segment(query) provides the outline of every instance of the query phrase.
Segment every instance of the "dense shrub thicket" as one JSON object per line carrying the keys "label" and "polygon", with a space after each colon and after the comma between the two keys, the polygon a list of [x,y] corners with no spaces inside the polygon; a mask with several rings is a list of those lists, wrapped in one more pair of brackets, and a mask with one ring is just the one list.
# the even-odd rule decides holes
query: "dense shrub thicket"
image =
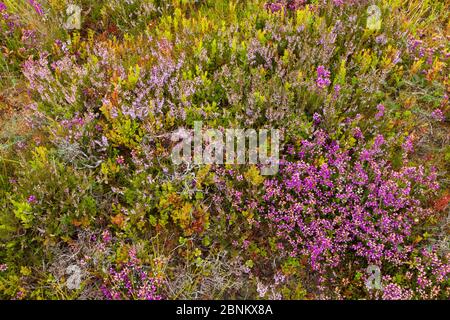
{"label": "dense shrub thicket", "polygon": [[[446,1],[392,0],[245,1],[207,0],[97,0],[0,0],[0,298],[14,299],[449,299],[449,257],[450,147],[449,122],[449,6]],[[260,165],[173,165],[171,134],[181,128],[192,129],[195,121],[202,121],[204,128],[279,129],[281,134],[280,169],[275,176],[262,176]],[[81,29],[67,29],[67,7],[74,3],[81,8]],[[368,265],[381,270],[381,287],[372,289],[366,286]]]}

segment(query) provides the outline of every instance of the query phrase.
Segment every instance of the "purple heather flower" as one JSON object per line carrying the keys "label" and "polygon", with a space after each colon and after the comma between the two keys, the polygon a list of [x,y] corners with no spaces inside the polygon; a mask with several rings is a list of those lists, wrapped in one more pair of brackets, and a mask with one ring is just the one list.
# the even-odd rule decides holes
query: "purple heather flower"
{"label": "purple heather flower", "polygon": [[384,139],[383,135],[379,134],[375,137],[374,145],[374,149],[378,149],[385,143],[385,139]]}
{"label": "purple heather flower", "polygon": [[272,13],[277,12],[281,10],[282,10],[283,7],[281,3],[267,3],[266,6],[266,8],[270,10]]}
{"label": "purple heather flower", "polygon": [[323,66],[322,65],[317,68],[317,73],[318,77],[324,77],[326,78],[330,76],[330,72]]}
{"label": "purple heather flower", "polygon": [[266,294],[268,290],[268,287],[263,284],[259,282],[257,284],[257,291],[260,297],[263,298]]}
{"label": "purple heather flower", "polygon": [[384,115],[385,111],[385,109],[384,105],[380,104],[378,104],[377,107],[377,111],[378,111],[375,115],[375,119],[377,120],[381,119]]}
{"label": "purple heather flower", "polygon": [[336,84],[334,87],[335,98],[336,98],[338,97],[340,93],[341,87],[339,84]]}
{"label": "purple heather flower", "polygon": [[318,113],[314,113],[313,117],[313,121],[314,125],[319,125],[321,121],[321,117]]}
{"label": "purple heather flower", "polygon": [[330,71],[328,70],[323,66],[319,66],[317,69],[317,77],[316,82],[317,86],[321,89],[328,87],[331,83],[330,78],[329,80],[330,75]]}
{"label": "purple heather flower", "polygon": [[401,52],[399,49],[395,54],[394,58],[392,62],[394,63],[392,64],[398,64],[401,60]]}
{"label": "purple heather flower", "polygon": [[105,243],[107,243],[111,241],[112,237],[111,236],[111,232],[110,234],[109,230],[105,230],[102,234],[102,238]]}
{"label": "purple heather flower", "polygon": [[44,13],[43,8],[42,10],[41,4],[34,0],[28,0],[29,3],[39,15],[43,15]]}
{"label": "purple heather flower", "polygon": [[7,6],[2,2],[0,2],[0,12],[1,12],[7,9]]}
{"label": "purple heather flower", "polygon": [[292,0],[294,1],[290,1],[287,6],[288,9],[294,11],[298,9],[305,4],[306,1],[304,0]]}
{"label": "purple heather flower", "polygon": [[[340,147],[337,141],[331,139],[326,133],[315,134],[315,140],[303,140],[296,160],[284,161],[280,167],[280,178],[265,181],[265,193],[262,197],[265,203],[260,209],[267,217],[286,246],[283,250],[289,250],[289,255],[306,257],[310,266],[321,276],[329,274],[334,269],[344,265],[350,252],[356,257],[354,261],[364,264],[380,264],[384,261],[398,265],[403,264],[408,261],[411,249],[405,244],[415,224],[431,215],[432,211],[422,206],[420,199],[426,191],[410,187],[417,183],[429,189],[436,182],[436,176],[425,175],[423,168],[405,167],[395,171],[386,160],[384,151],[380,147],[384,142],[383,135],[376,135],[374,146],[366,148],[361,142],[352,148],[352,152]],[[391,285],[387,290],[385,298],[404,298],[410,296],[409,289]],[[419,286],[429,287],[427,275],[423,274]],[[436,257],[434,272],[439,272],[444,268]],[[441,278],[445,279],[447,272],[443,270]],[[383,279],[388,284],[391,279]]]}
{"label": "purple heather flower", "polygon": [[354,138],[359,139],[357,140],[361,140],[365,137],[364,136],[360,128],[359,127],[355,127],[357,128],[354,128],[353,133]]}
{"label": "purple heather flower", "polygon": [[139,260],[135,256],[135,252],[131,250],[129,251],[130,261],[124,265],[118,268],[111,267],[109,270],[109,275],[105,278],[103,283],[100,288],[106,299],[115,300],[126,298],[133,298],[143,300],[161,300],[162,298],[157,292],[161,284],[159,280],[151,276],[151,274],[141,265]]}
{"label": "purple heather flower", "polygon": [[445,116],[441,109],[438,109],[434,110],[431,114],[432,118],[437,121],[443,121],[445,120]]}
{"label": "purple heather flower", "polygon": [[305,4],[306,0],[287,0],[289,1],[283,0],[285,1],[269,2],[265,3],[265,8],[269,10],[273,13],[280,11],[284,8],[288,9],[289,10],[294,11],[298,9]]}
{"label": "purple heather flower", "polygon": [[403,150],[407,153],[412,153],[414,151],[413,140],[411,136],[408,136],[405,140],[403,144],[402,145]]}
{"label": "purple heather flower", "polygon": [[16,294],[16,295],[15,299],[18,300],[22,300],[25,296],[25,292],[21,290],[19,290]]}
{"label": "purple heather flower", "polygon": [[35,195],[30,195],[27,200],[28,203],[31,204],[36,203],[37,201],[37,199]]}
{"label": "purple heather flower", "polygon": [[412,296],[412,294],[411,290],[406,290],[401,288],[399,284],[391,283],[384,287],[383,292],[383,300],[410,300]]}
{"label": "purple heather flower", "polygon": [[383,34],[381,35],[380,35],[375,38],[375,42],[378,44],[383,45],[387,43],[387,39],[385,35]]}

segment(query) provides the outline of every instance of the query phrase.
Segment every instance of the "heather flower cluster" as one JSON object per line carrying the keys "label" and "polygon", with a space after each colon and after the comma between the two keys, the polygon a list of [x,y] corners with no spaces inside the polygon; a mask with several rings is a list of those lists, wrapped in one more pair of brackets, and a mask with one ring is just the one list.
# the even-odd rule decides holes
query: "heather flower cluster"
{"label": "heather flower cluster", "polygon": [[318,88],[323,89],[327,87],[331,84],[330,75],[330,71],[328,70],[323,66],[319,66],[318,68],[317,66],[317,76],[316,83]]}
{"label": "heather flower cluster", "polygon": [[[414,230],[433,215],[432,211],[425,208],[421,200],[429,190],[438,190],[435,172],[426,173],[423,167],[403,166],[398,170],[394,170],[385,158],[385,152],[382,147],[385,142],[380,134],[370,147],[357,147],[347,150],[321,130],[316,130],[313,141],[303,140],[298,150],[291,150],[292,160],[285,160],[280,167],[281,178],[265,181],[264,205],[261,209],[261,214],[266,215],[282,242],[280,244],[285,254],[295,257],[307,257],[311,268],[319,274],[318,282],[323,289],[323,281],[333,281],[332,270],[346,268],[351,260],[351,272],[360,272],[368,265],[376,265],[386,269],[407,267],[417,247],[413,242]],[[427,273],[422,268],[418,280],[419,288],[408,295],[396,284],[387,285],[384,298],[406,298],[415,295],[426,299],[425,290],[421,291],[420,287],[429,287],[430,280]],[[434,255],[436,265],[430,268],[432,275],[440,278],[434,284],[435,296],[442,294],[440,285],[443,286],[449,274],[450,265],[443,263]]]}
{"label": "heather flower cluster", "polygon": [[375,118],[378,120],[383,117],[385,113],[385,109],[384,105],[380,104],[377,107],[377,113],[375,114]]}
{"label": "heather flower cluster", "polygon": [[294,11],[300,8],[305,5],[307,1],[305,0],[284,0],[286,1],[268,2],[265,5],[266,9],[271,10],[269,11],[273,13],[278,12],[284,9],[291,10],[289,11]]}
{"label": "heather flower cluster", "polygon": [[432,118],[437,121],[445,121],[445,116],[442,111],[443,110],[438,109],[434,110],[431,114]]}
{"label": "heather flower cluster", "polygon": [[28,2],[33,8],[36,12],[37,14],[42,15],[44,14],[44,12],[41,5],[38,1],[34,0],[28,0]]}
{"label": "heather flower cluster", "polygon": [[158,294],[158,290],[161,284],[161,281],[153,277],[151,273],[146,268],[141,265],[140,261],[136,256],[135,250],[131,250],[130,253],[129,261],[122,266],[116,268],[110,267],[108,275],[101,286],[101,290],[105,298],[109,300],[122,300],[126,299],[143,300],[160,300],[163,298]]}
{"label": "heather flower cluster", "polygon": [[[404,1],[306,0],[193,1],[119,0],[76,1],[0,0],[0,299],[228,299],[449,299],[449,263],[450,157],[448,75],[448,15],[441,1],[428,1],[426,11],[419,0]],[[212,134],[225,137],[225,146],[241,145],[245,136],[245,148],[225,148],[223,156],[243,155],[244,161],[174,161],[174,151],[181,146],[175,137],[192,142],[190,154],[203,160],[214,144]],[[282,160],[278,169],[266,176],[263,147]],[[252,133],[278,132],[262,144]],[[195,127],[201,121],[200,141],[196,141]],[[81,28],[70,28],[75,18]]]}

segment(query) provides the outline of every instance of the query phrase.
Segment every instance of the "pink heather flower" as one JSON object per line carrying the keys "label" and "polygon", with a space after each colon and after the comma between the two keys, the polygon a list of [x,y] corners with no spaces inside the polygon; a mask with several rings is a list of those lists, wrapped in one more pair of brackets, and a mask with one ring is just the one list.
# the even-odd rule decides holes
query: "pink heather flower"
{"label": "pink heather flower", "polygon": [[284,8],[288,9],[289,10],[294,11],[298,9],[305,4],[306,0],[287,0],[281,1],[282,0],[275,2],[268,2],[265,4],[265,8],[269,10],[273,13],[280,11]]}
{"label": "pink heather flower", "polygon": [[432,118],[437,121],[445,121],[445,116],[442,111],[441,109],[438,109],[434,110],[431,114]]}
{"label": "pink heather flower", "polygon": [[383,290],[383,300],[407,300],[411,299],[412,294],[411,290],[406,290],[401,288],[398,284],[393,283],[389,283]]}
{"label": "pink heather flower", "polygon": [[344,4],[344,0],[333,0],[335,6],[340,6]]}
{"label": "pink heather flower", "polygon": [[125,163],[124,157],[122,156],[118,156],[116,160],[117,164],[121,165]]}
{"label": "pink heather flower", "polygon": [[135,256],[135,252],[130,249],[130,261],[123,265],[117,268],[112,267],[109,269],[109,273],[104,279],[103,284],[99,287],[106,299],[111,300],[128,299],[151,300],[161,300],[162,296],[157,293],[161,285],[161,281],[158,279],[153,277],[140,262]]}
{"label": "pink heather flower", "polygon": [[7,270],[8,268],[7,264],[0,264],[0,272],[3,272]]}
{"label": "pink heather flower", "polygon": [[319,125],[321,121],[321,117],[318,113],[314,113],[313,117],[313,121],[314,125]]}
{"label": "pink heather flower", "polygon": [[385,35],[383,34],[381,35],[380,35],[375,38],[375,42],[378,44],[383,45],[387,43],[387,39]]}
{"label": "pink heather flower", "polygon": [[266,5],[266,9],[269,9],[272,13],[277,12],[281,10],[282,10],[283,7],[281,3],[267,3]]}
{"label": "pink heather flower", "polygon": [[[280,178],[265,181],[264,205],[260,209],[261,213],[266,214],[271,225],[276,228],[278,234],[287,247],[282,250],[292,257],[299,256],[306,257],[310,267],[322,277],[322,282],[334,281],[331,277],[324,277],[337,268],[346,265],[349,253],[360,263],[359,267],[366,264],[406,264],[409,260],[412,248],[407,248],[408,239],[415,224],[426,219],[433,212],[422,206],[420,198],[427,192],[421,188],[411,188],[416,184],[430,189],[435,182],[437,176],[425,175],[423,168],[405,167],[395,170],[385,159],[386,154],[380,147],[384,142],[383,135],[376,135],[374,146],[367,148],[359,142],[351,151],[341,147],[338,142],[332,139],[323,131],[320,135],[316,132],[314,140],[304,140],[298,153],[297,159],[283,162],[280,168]],[[389,279],[384,279],[386,284],[385,299],[411,298],[413,292],[407,287],[403,288],[393,284],[389,285]],[[440,258],[436,257],[433,268],[434,272],[442,270]],[[423,274],[420,284],[427,286],[428,275]],[[449,272],[443,271],[442,280]],[[258,292],[264,293],[263,285]]]}
{"label": "pink heather flower", "polygon": [[263,298],[266,294],[268,290],[268,287],[259,282],[258,281],[257,287],[257,291],[260,297]]}
{"label": "pink heather flower", "polygon": [[31,204],[36,203],[37,201],[37,199],[35,195],[30,195],[27,200],[28,203]]}
{"label": "pink heather flower", "polygon": [[405,141],[402,145],[403,150],[407,153],[412,153],[414,150],[412,138],[413,137],[409,136],[405,139]]}
{"label": "pink heather flower", "polygon": [[102,234],[102,238],[105,243],[106,243],[110,242],[112,238],[110,233],[109,230],[105,230]]}
{"label": "pink heather flower", "polygon": [[285,282],[286,278],[287,277],[283,274],[279,272],[277,272],[274,276],[274,280],[276,285],[280,284]]}
{"label": "pink heather flower", "polygon": [[353,133],[354,138],[359,139],[357,140],[361,140],[365,137],[364,136],[360,128],[359,127],[355,127],[357,128],[354,128]]}
{"label": "pink heather flower", "polygon": [[304,0],[294,0],[289,2],[287,8],[290,10],[294,11],[298,9],[305,4],[306,1]]}
{"label": "pink heather flower", "polygon": [[385,139],[384,139],[383,135],[379,134],[375,137],[374,145],[374,149],[378,149],[385,143]]}
{"label": "pink heather flower", "polygon": [[335,95],[334,98],[337,98],[338,97],[340,93],[341,87],[339,84],[336,84],[334,87],[334,91]]}
{"label": "pink heather flower", "polygon": [[16,295],[15,299],[18,300],[22,300],[25,296],[25,292],[21,290],[17,292]]}
{"label": "pink heather flower", "polygon": [[323,66],[319,66],[317,69],[317,71],[318,77],[322,77],[327,78],[330,76],[330,72]]}
{"label": "pink heather flower", "polygon": [[380,104],[378,104],[377,107],[377,111],[378,111],[375,115],[375,119],[377,120],[381,119],[384,115],[385,111],[385,109],[384,105]]}
{"label": "pink heather flower", "polygon": [[319,66],[316,71],[317,71],[317,77],[316,82],[317,86],[321,89],[328,87],[331,83],[330,78],[329,80],[330,75],[330,71],[328,70],[323,66]]}
{"label": "pink heather flower", "polygon": [[2,2],[0,2],[0,12],[1,12],[7,9],[7,6]]}
{"label": "pink heather flower", "polygon": [[43,15],[44,13],[44,12],[41,6],[37,1],[33,0],[28,0],[29,3],[39,15]]}

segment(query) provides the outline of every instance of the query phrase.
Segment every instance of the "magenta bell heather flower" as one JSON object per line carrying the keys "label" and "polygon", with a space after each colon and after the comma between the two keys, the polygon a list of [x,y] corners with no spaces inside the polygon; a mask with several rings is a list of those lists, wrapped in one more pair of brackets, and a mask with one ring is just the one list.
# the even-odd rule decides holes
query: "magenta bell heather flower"
{"label": "magenta bell heather flower", "polygon": [[319,66],[317,69],[317,77],[316,82],[317,86],[321,89],[328,87],[331,83],[330,78],[330,71],[328,70],[323,66]]}
{"label": "magenta bell heather flower", "polygon": [[374,144],[374,149],[378,150],[381,146],[385,144],[385,140],[383,135],[379,134],[375,137]]}
{"label": "magenta bell heather flower", "polygon": [[[361,145],[349,151],[342,147],[323,131],[316,131],[314,140],[304,140],[298,151],[296,161],[284,161],[280,168],[280,177],[265,181],[264,205],[261,210],[268,218],[283,243],[289,247],[289,256],[306,256],[312,269],[324,274],[335,268],[344,266],[349,253],[353,254],[364,264],[407,264],[409,252],[404,246],[413,231],[413,226],[433,213],[423,207],[419,199],[430,189],[436,190],[435,177],[426,175],[422,168],[404,167],[397,171],[383,158],[385,154],[380,147],[384,142],[383,135],[377,135],[373,147],[365,148]],[[413,192],[411,186],[415,186]]]}
{"label": "magenta bell heather flower", "polygon": [[35,195],[30,195],[27,200],[28,203],[31,204],[36,203],[37,201],[37,199]]}
{"label": "magenta bell heather flower", "polygon": [[411,136],[408,136],[405,140],[402,146],[403,150],[407,153],[412,153],[414,151],[413,140]]}
{"label": "magenta bell heather flower", "polygon": [[386,300],[410,300],[412,296],[413,292],[409,289],[404,289],[399,285],[394,283],[390,283],[384,287],[383,290],[383,299]]}
{"label": "magenta bell heather flower", "polygon": [[445,116],[441,109],[438,109],[434,110],[431,114],[432,118],[437,121],[443,121],[445,120]]}
{"label": "magenta bell heather flower", "polygon": [[117,164],[121,165],[125,163],[125,160],[123,156],[119,156],[118,158],[117,156],[116,162]]}
{"label": "magenta bell heather flower", "polygon": [[270,10],[272,13],[277,12],[281,10],[282,10],[283,7],[281,3],[267,3],[266,5],[266,9]]}
{"label": "magenta bell heather flower", "polygon": [[329,78],[330,74],[330,72],[323,66],[319,66],[317,69],[317,71],[318,77]]}
{"label": "magenta bell heather flower", "polygon": [[314,113],[313,117],[313,121],[314,125],[319,125],[321,121],[321,117],[318,113]]}
{"label": "magenta bell heather flower", "polygon": [[361,140],[365,137],[364,136],[360,128],[359,127],[355,127],[357,128],[354,128],[353,133],[354,138],[359,139],[357,140]]}
{"label": "magenta bell heather flower", "polygon": [[129,253],[129,261],[123,265],[115,267],[111,267],[100,288],[106,299],[111,300],[127,299],[150,300],[161,300],[162,296],[157,293],[161,286],[161,281],[153,276],[153,274],[146,267],[142,265],[140,260],[136,257],[136,253],[133,248]]}

